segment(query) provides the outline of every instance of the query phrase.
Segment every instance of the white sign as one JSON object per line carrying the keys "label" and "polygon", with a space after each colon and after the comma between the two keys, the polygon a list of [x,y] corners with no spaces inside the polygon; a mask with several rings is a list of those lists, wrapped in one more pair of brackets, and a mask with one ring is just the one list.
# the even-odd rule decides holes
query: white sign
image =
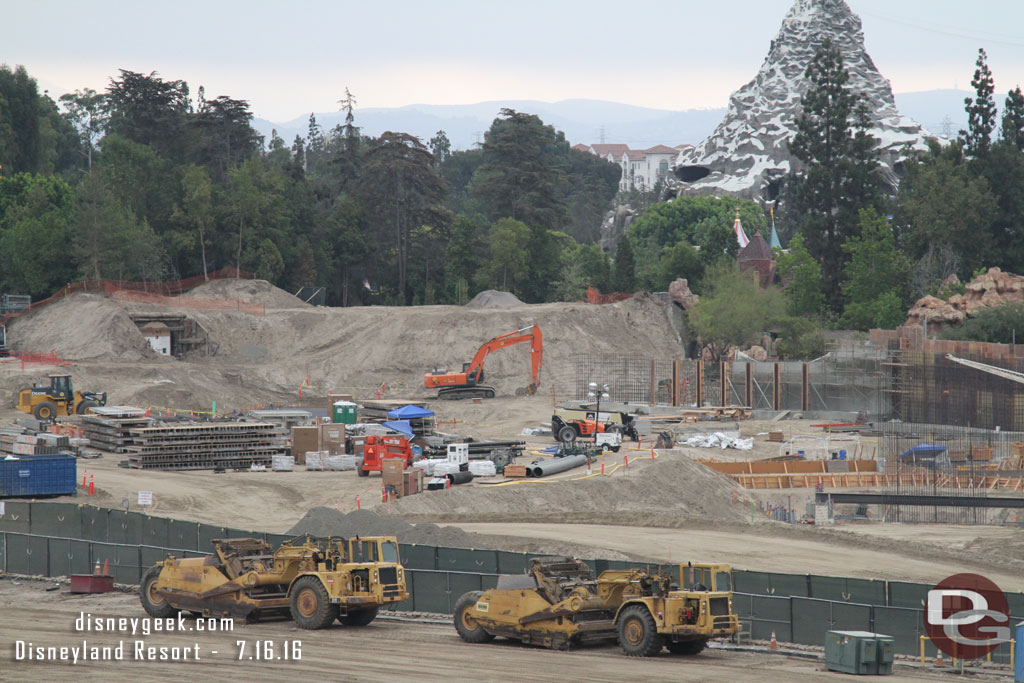
{"label": "white sign", "polygon": [[152,491],[141,491],[141,489],[138,493],[138,505],[152,505],[153,499],[153,495]]}

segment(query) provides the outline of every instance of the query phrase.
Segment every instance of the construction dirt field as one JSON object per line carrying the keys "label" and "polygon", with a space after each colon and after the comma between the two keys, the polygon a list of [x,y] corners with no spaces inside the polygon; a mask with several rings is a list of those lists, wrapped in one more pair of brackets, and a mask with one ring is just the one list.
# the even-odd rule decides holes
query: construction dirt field
{"label": "construction dirt field", "polygon": [[[326,407],[329,392],[425,402],[438,416],[439,430],[477,439],[526,440],[520,465],[548,456],[539,451],[556,443],[550,436],[522,436],[524,429],[548,424],[553,407],[575,397],[575,354],[615,354],[667,359],[684,355],[665,304],[645,296],[599,307],[582,303],[530,305],[492,294],[466,306],[315,308],[259,280],[211,282],[192,292],[192,297],[263,303],[263,316],[235,310],[185,309],[120,301],[95,294],[78,294],[14,319],[8,326],[8,343],[16,349],[55,353],[67,364],[56,367],[8,360],[0,363],[0,426],[25,415],[15,409],[17,390],[55,370],[72,374],[77,389],[109,392],[108,405],[138,405],[159,415],[166,410],[230,413],[258,407]],[[403,542],[660,562],[727,562],[740,569],[933,583],[961,571],[985,574],[1005,590],[1024,591],[1024,530],[1020,527],[887,524],[859,520],[820,526],[772,522],[763,509],[781,506],[803,513],[814,488],[750,490],[697,462],[702,459],[757,460],[780,455],[780,444],[768,440],[769,430],[813,441],[823,438],[812,420],[748,420],[701,425],[755,439],[752,451],[680,447],[652,452],[650,440],[594,459],[589,466],[542,479],[479,478],[471,483],[382,503],[380,474],[360,478],[354,471],[230,472],[136,470],[121,465],[127,456],[111,453],[77,462],[79,480],[84,473],[94,481],[95,493],[49,499],[120,509],[125,498],[133,511],[140,490],[153,492],[149,514],[257,531],[395,535]],[[220,652],[201,663],[120,662],[79,664],[65,671],[77,680],[137,679],[249,680],[284,676],[336,680],[431,679],[458,680],[818,680],[819,663],[758,653],[711,650],[687,661],[665,656],[639,662],[608,646],[563,653],[500,642],[490,647],[463,644],[449,625],[379,621],[362,630],[299,631],[288,621],[239,626],[240,632],[203,635],[201,646]],[[83,639],[106,645],[132,635],[75,633],[73,620],[83,611],[106,617],[144,615],[136,595],[69,596],[66,590],[47,592],[42,582],[0,579],[0,681],[42,679],[38,663],[13,661],[15,639],[65,646]],[[488,358],[487,383],[497,387],[499,397],[481,402],[437,400],[423,385],[423,374],[435,368],[458,369],[486,339],[536,323],[543,329],[545,350],[540,393],[516,398],[514,391],[530,382],[528,345],[516,346]],[[156,355],[130,317],[135,312],[154,314],[187,313],[209,336],[207,351],[178,360]],[[302,641],[302,661],[238,661],[235,640]],[[194,634],[156,634],[146,639],[158,646],[183,646],[198,639]],[[850,451],[873,458],[878,443],[866,436]],[[902,667],[889,680],[917,680],[936,676]]]}
{"label": "construction dirt field", "polygon": [[[363,628],[335,626],[319,631],[298,630],[289,620],[250,624],[216,622],[214,631],[192,619],[183,619],[185,631],[133,633],[131,623],[115,633],[79,630],[75,621],[80,619],[145,618],[137,594],[69,595],[66,590],[48,591],[54,582],[0,579],[0,650],[2,654],[1,681],[29,681],[56,678],[79,681],[110,681],[163,682],[169,680],[210,681],[297,680],[359,681],[432,680],[441,681],[627,681],[697,681],[725,683],[748,680],[791,683],[820,680],[830,676],[819,662],[764,652],[731,651],[713,647],[695,657],[663,655],[646,659],[626,657],[616,645],[593,646],[562,653],[503,640],[472,646],[461,641],[448,620],[419,624],[382,618]],[[19,641],[26,647],[99,647],[115,648],[123,644],[123,661],[15,661]],[[902,665],[886,681],[942,680],[943,675]],[[270,653],[270,659],[256,658],[256,649]],[[159,656],[179,656],[182,661],[160,661]]]}

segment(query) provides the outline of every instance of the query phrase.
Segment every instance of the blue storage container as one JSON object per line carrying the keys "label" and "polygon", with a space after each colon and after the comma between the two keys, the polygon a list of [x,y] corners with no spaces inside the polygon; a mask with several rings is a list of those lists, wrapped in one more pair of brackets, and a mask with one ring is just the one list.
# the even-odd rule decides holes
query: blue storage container
{"label": "blue storage container", "polygon": [[0,497],[22,497],[72,494],[76,492],[77,469],[76,457],[69,455],[41,455],[21,457],[15,460],[0,459]]}

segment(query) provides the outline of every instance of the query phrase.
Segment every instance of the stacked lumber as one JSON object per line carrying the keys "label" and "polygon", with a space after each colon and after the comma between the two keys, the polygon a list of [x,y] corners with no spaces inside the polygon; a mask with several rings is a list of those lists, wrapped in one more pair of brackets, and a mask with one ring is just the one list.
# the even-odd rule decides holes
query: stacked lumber
{"label": "stacked lumber", "polygon": [[0,429],[0,456],[12,455],[16,456],[53,455],[69,451],[71,446],[68,436],[42,433],[38,434],[25,433],[19,428]]}
{"label": "stacked lumber", "polygon": [[117,453],[126,453],[128,445],[132,444],[131,429],[151,425],[155,420],[145,416],[145,411],[138,408],[126,406],[93,407],[92,413],[81,417],[83,436],[88,439],[90,446],[103,451]]}
{"label": "stacked lumber", "polygon": [[274,456],[288,455],[282,428],[274,424],[254,422],[226,422],[190,423],[168,423],[157,426],[130,428],[129,432],[131,441],[125,448],[130,468],[143,469],[195,470],[202,469],[247,469],[254,465],[271,466]]}

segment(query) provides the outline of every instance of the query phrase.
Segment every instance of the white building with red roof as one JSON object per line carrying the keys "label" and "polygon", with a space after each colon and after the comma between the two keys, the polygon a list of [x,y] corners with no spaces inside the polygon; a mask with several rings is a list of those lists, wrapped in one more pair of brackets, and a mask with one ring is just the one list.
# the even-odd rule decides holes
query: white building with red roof
{"label": "white building with red roof", "polygon": [[667,179],[671,172],[672,165],[681,150],[664,145],[659,145],[643,150],[633,150],[624,144],[594,144],[590,145],[576,144],[573,149],[590,152],[620,166],[623,171],[618,185],[621,191],[637,190],[649,191],[660,181]]}

